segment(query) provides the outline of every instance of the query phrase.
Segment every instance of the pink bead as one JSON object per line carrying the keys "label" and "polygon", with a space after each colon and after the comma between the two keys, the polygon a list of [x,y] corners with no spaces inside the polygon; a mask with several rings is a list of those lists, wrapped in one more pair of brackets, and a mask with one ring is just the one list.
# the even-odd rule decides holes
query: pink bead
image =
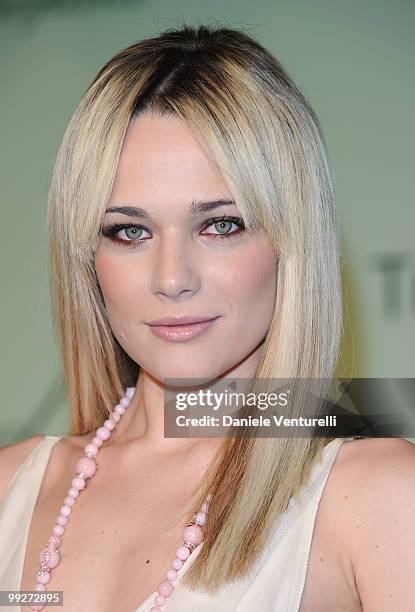
{"label": "pink bead", "polygon": [[96,457],[98,453],[98,449],[97,445],[90,443],[91,444],[87,444],[84,449],[85,455],[90,455],[94,457]]}
{"label": "pink bead", "polygon": [[201,529],[196,525],[185,527],[183,534],[183,541],[198,545],[202,542],[203,538],[203,533]]}
{"label": "pink bead", "polygon": [[180,547],[176,550],[176,554],[177,558],[183,561],[187,560],[187,559],[190,555],[190,551],[187,547],[183,546],[181,547]]}
{"label": "pink bead", "polygon": [[104,423],[104,427],[110,431],[112,431],[113,430],[115,426],[113,421],[110,419],[106,419]]}
{"label": "pink bead", "polygon": [[174,589],[174,587],[171,582],[167,581],[162,581],[158,586],[157,590],[159,594],[164,596],[165,597],[169,597],[172,593]]}
{"label": "pink bead", "polygon": [[179,570],[182,568],[183,564],[183,563],[180,559],[176,558],[171,563],[172,568],[175,570]]}
{"label": "pink bead", "polygon": [[114,411],[111,414],[111,419],[116,423],[118,423],[120,421],[121,417],[122,416]]}
{"label": "pink bead", "polygon": [[103,427],[99,427],[96,431],[96,435],[104,441],[107,440],[110,436],[111,435],[109,430],[107,428]]}
{"label": "pink bead", "polygon": [[83,473],[85,478],[90,478],[96,473],[97,465],[93,459],[87,457],[83,457],[77,461],[76,466],[76,473],[80,474]]}
{"label": "pink bead", "polygon": [[48,568],[49,567],[53,569],[60,563],[60,556],[58,552],[56,550],[50,549],[49,552],[49,557],[47,561]]}
{"label": "pink bead", "polygon": [[64,500],[65,505],[69,507],[73,507],[75,503],[75,499],[73,497],[67,496]]}
{"label": "pink bead", "polygon": [[83,490],[85,487],[85,481],[83,478],[79,477],[75,477],[71,482],[73,488],[80,490]]}
{"label": "pink bead", "polygon": [[63,535],[63,534],[65,530],[63,526],[59,524],[58,524],[54,526],[52,531],[55,535],[59,536]]}
{"label": "pink bead", "polygon": [[128,387],[126,390],[125,395],[128,399],[132,399],[135,393],[135,387]]}
{"label": "pink bead", "polygon": [[166,576],[167,580],[172,581],[174,581],[177,577],[177,573],[175,570],[171,569],[166,572]]}
{"label": "pink bead", "polygon": [[68,490],[68,495],[73,498],[76,499],[79,495],[79,490],[73,487]]}
{"label": "pink bead", "polygon": [[46,584],[50,581],[51,577],[51,576],[50,572],[45,570],[43,571],[39,570],[37,573],[36,578],[37,578],[37,582],[42,584]]}
{"label": "pink bead", "polygon": [[39,583],[37,583],[34,590],[40,592],[42,592],[46,590],[46,586],[43,584]]}
{"label": "pink bead", "polygon": [[50,549],[48,548],[44,548],[40,553],[38,557],[40,563],[46,562],[48,566],[48,567],[52,568],[56,567],[59,563],[60,561],[60,556],[58,552]]}
{"label": "pink bead", "polygon": [[119,404],[124,407],[127,408],[130,402],[130,400],[126,397],[124,397],[120,399]]}
{"label": "pink bead", "polygon": [[102,446],[103,442],[103,440],[97,436],[94,436],[92,439],[92,444],[93,444],[98,447],[98,448]]}
{"label": "pink bead", "polygon": [[67,506],[68,505],[63,505],[60,509],[60,514],[64,516],[69,516],[71,513],[71,507]]}
{"label": "pink bead", "polygon": [[60,515],[59,515],[56,520],[57,524],[62,526],[67,524],[68,518],[66,516]]}
{"label": "pink bead", "polygon": [[205,524],[206,520],[206,513],[204,512],[199,512],[196,516],[195,520],[198,524],[203,525]]}
{"label": "pink bead", "polygon": [[154,602],[155,606],[161,607],[162,606],[166,603],[167,599],[162,595],[157,595],[159,596],[155,597]]}
{"label": "pink bead", "polygon": [[123,405],[119,404],[117,404],[114,409],[117,414],[122,415],[125,413],[125,407]]}
{"label": "pink bead", "polygon": [[48,539],[48,542],[57,548],[61,545],[61,540],[58,536],[54,535],[50,535]]}
{"label": "pink bead", "polygon": [[39,611],[43,610],[45,606],[41,604],[34,604],[30,606],[30,609],[33,611]]}

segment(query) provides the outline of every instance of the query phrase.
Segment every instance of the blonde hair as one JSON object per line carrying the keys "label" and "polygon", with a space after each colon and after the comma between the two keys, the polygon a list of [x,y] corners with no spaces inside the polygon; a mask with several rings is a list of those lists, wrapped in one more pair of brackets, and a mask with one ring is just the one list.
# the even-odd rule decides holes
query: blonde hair
{"label": "blonde hair", "polygon": [[[120,347],[109,326],[94,266],[94,256],[125,133],[130,119],[144,112],[176,115],[186,121],[221,172],[247,227],[264,226],[275,249],[278,283],[274,316],[264,345],[257,376],[265,387],[269,378],[332,378],[337,361],[342,322],[340,264],[334,194],[327,149],[316,114],[277,60],[248,34],[226,28],[185,26],[136,43],[119,52],[105,64],[87,90],[68,125],[56,161],[49,194],[48,215],[51,294],[70,407],[72,435],[87,433],[102,423],[127,386],[136,384],[140,368]],[[224,582],[244,576],[263,547],[266,536],[279,515],[287,509],[289,500],[307,479],[312,462],[331,438],[263,438],[226,437],[206,473],[203,484],[189,501],[182,515],[200,506],[208,492],[213,492],[203,546],[183,579],[189,588],[214,589]],[[302,413],[303,405],[293,406],[290,417]]]}

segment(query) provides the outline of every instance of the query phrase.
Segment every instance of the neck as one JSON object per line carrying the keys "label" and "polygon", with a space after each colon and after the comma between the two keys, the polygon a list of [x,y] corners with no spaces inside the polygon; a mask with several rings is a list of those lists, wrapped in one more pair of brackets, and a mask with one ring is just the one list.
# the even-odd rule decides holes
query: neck
{"label": "neck", "polygon": [[[123,445],[127,444],[130,448],[134,447],[160,453],[184,453],[196,447],[217,447],[223,438],[169,438],[164,436],[165,387],[146,372],[141,371],[137,381],[135,393],[117,428],[118,434],[114,438],[115,443],[119,440]],[[177,391],[186,391],[186,389],[177,389]]]}
{"label": "neck", "polygon": [[[195,447],[217,447],[224,438],[192,438],[188,437],[178,438],[171,438],[165,437],[165,386],[141,367],[137,381],[135,393],[118,427],[119,438],[124,443],[157,452],[165,453],[184,452]],[[263,348],[262,342],[249,356],[226,372],[220,377],[219,382],[223,378],[240,380],[239,391],[243,390],[245,381],[251,380],[257,371]],[[190,389],[185,387],[181,388],[175,387],[173,391],[186,393]],[[211,381],[213,388],[215,381]]]}

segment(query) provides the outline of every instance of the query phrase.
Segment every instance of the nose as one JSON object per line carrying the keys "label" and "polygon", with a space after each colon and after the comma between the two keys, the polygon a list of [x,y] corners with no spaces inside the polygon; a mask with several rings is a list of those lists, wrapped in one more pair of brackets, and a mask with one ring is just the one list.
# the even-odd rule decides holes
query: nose
{"label": "nose", "polygon": [[185,242],[179,231],[178,233],[163,238],[153,252],[154,258],[154,263],[152,279],[152,289],[154,294],[160,297],[176,298],[183,297],[189,297],[199,290],[201,280],[197,270],[197,260],[189,242]]}

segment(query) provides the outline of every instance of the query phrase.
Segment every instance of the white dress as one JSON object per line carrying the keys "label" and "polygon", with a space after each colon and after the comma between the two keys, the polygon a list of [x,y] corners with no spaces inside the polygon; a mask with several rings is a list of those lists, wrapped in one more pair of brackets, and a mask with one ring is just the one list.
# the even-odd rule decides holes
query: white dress
{"label": "white dress", "polygon": [[[181,582],[182,577],[200,552],[203,544],[199,545],[187,560],[174,583],[175,589],[163,608],[163,612],[298,612],[305,583],[308,561],[316,515],[325,484],[342,443],[351,441],[355,438],[336,438],[324,447],[320,461],[314,461],[309,480],[291,502],[287,511],[279,517],[261,554],[254,565],[250,576],[232,583],[224,585],[213,595],[200,590],[190,591]],[[0,507],[0,590],[20,590],[29,529],[32,516],[52,448],[62,436],[46,435],[34,448],[15,473]],[[154,592],[133,612],[148,612],[157,593]],[[18,612],[18,606],[1,606],[3,612]],[[52,584],[46,590],[60,590],[58,584]]]}

